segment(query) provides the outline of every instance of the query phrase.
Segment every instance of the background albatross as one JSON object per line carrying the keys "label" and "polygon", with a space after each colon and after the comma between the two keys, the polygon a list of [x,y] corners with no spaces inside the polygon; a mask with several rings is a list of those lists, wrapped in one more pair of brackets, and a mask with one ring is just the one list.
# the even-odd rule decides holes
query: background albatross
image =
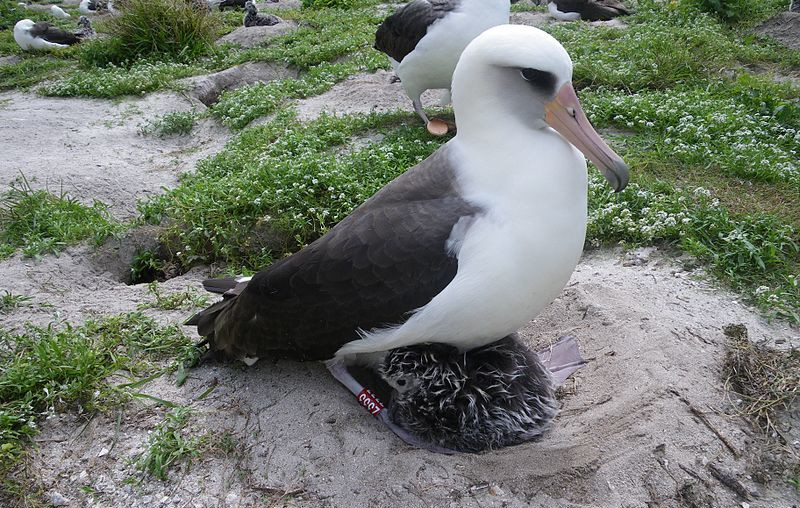
{"label": "background albatross", "polygon": [[487,30],[466,48],[453,77],[453,104],[459,127],[457,135],[423,162],[392,181],[321,238],[290,257],[278,261],[246,281],[208,280],[205,287],[225,293],[224,299],[192,317],[186,324],[195,325],[212,350],[237,358],[279,355],[302,359],[329,359],[332,371],[356,361],[375,362],[389,349],[439,341],[465,351],[500,340],[525,324],[558,295],[578,263],[584,241],[587,213],[587,165],[581,151],[599,167],[616,191],[625,187],[628,179],[627,166],[599,137],[585,117],[571,84],[572,62],[563,47],[551,36],[533,27],[505,25]]}
{"label": "background albatross", "polygon": [[427,89],[450,89],[453,73],[462,52],[471,40],[490,27],[509,23],[510,0],[414,0],[388,17],[377,29],[374,47],[388,56],[407,94],[411,98],[415,110],[432,134],[441,135],[447,133],[448,125],[439,119],[430,121],[422,108],[421,95]]}

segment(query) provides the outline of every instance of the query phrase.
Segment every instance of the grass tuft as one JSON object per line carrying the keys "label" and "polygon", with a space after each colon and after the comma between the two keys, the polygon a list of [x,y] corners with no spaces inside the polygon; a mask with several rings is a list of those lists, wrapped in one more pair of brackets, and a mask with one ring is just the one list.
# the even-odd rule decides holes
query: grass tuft
{"label": "grass tuft", "polygon": [[139,313],[129,313],[88,322],[81,326],[67,326],[29,327],[21,335],[0,331],[0,477],[9,470],[23,454],[25,442],[37,432],[36,420],[39,415],[76,407],[91,411],[98,409],[126,394],[125,388],[110,385],[106,380],[111,374],[126,371],[134,376],[145,373],[153,367],[144,360],[154,360],[176,355],[189,359],[193,343],[180,330],[177,325],[162,326],[153,320]]}
{"label": "grass tuft", "polygon": [[149,121],[139,129],[140,135],[154,135],[159,137],[163,137],[177,135],[188,135],[193,129],[197,120],[197,114],[193,111],[175,112],[168,113],[159,118]]}
{"label": "grass tuft", "polygon": [[121,65],[139,59],[156,56],[161,60],[187,63],[209,53],[212,48],[217,29],[217,21],[204,10],[196,9],[191,2],[183,0],[126,0],[119,5],[120,14],[107,21],[105,25],[106,32],[110,35],[109,39],[97,40],[83,47],[80,56],[82,62],[89,66],[105,66],[109,64]]}
{"label": "grass tuft", "polygon": [[180,461],[186,461],[190,463],[192,459],[198,456],[207,441],[207,436],[191,436],[185,431],[191,411],[185,407],[177,407],[167,413],[164,419],[154,430],[148,441],[147,450],[141,454],[135,462],[136,468],[161,480],[166,480],[168,470]]}
{"label": "grass tuft", "polygon": [[167,295],[163,294],[159,288],[157,282],[153,281],[148,284],[148,292],[155,300],[138,305],[139,309],[153,308],[163,310],[176,310],[180,309],[187,310],[199,307],[205,307],[208,303],[208,295],[199,293],[194,287],[189,287],[184,291],[177,292]]}
{"label": "grass tuft", "polygon": [[96,201],[89,207],[66,195],[62,190],[57,196],[45,190],[33,190],[24,178],[10,189],[0,201],[0,244],[8,247],[0,251],[7,255],[20,247],[25,256],[35,256],[47,253],[58,253],[68,246],[93,237],[98,243],[109,235],[121,230],[122,225],[110,216],[106,204]]}
{"label": "grass tuft", "polygon": [[3,294],[0,297],[0,314],[23,306],[29,305],[28,302],[33,298],[22,295],[16,295],[7,290],[3,290]]}

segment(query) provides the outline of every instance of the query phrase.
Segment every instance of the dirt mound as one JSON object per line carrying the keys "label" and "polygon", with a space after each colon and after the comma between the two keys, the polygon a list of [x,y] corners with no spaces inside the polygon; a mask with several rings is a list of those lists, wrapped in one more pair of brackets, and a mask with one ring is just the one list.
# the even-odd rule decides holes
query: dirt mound
{"label": "dirt mound", "polygon": [[191,77],[179,81],[189,89],[189,95],[207,106],[214,104],[219,98],[222,92],[257,82],[264,82],[291,77],[297,77],[299,73],[279,64],[263,62],[256,63],[246,63],[218,72],[206,75]]}
{"label": "dirt mound", "polygon": [[95,199],[110,205],[112,214],[119,218],[130,218],[136,214],[136,201],[161,192],[163,187],[175,187],[179,173],[193,169],[196,161],[220,150],[231,134],[212,120],[202,120],[188,136],[159,138],[139,135],[139,129],[146,121],[174,111],[187,111],[199,106],[184,96],[171,92],[151,94],[141,98],[126,98],[115,100],[44,97],[31,92],[0,92],[0,136],[3,161],[0,171],[0,186],[5,188],[22,173],[35,189],[46,187],[57,193],[62,189],[74,198],[90,204]]}
{"label": "dirt mound", "polygon": [[772,38],[783,45],[796,50],[800,50],[800,13],[792,12],[782,12],[755,28],[755,33]]}

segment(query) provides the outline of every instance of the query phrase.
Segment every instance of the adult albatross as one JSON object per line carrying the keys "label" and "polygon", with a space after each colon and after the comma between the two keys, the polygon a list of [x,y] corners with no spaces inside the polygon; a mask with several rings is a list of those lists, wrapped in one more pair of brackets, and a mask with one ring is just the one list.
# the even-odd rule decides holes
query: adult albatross
{"label": "adult albatross", "polygon": [[278,261],[246,281],[206,280],[206,288],[224,293],[224,299],[193,316],[186,324],[195,325],[212,350],[238,359],[274,355],[305,359],[333,359],[327,364],[340,381],[342,366],[362,361],[374,365],[388,349],[437,342],[468,350],[498,341],[527,323],[558,295],[570,277],[582,253],[587,219],[587,164],[581,152],[591,159],[618,192],[628,183],[628,167],[597,135],[583,112],[571,83],[572,63],[565,49],[550,35],[533,27],[506,25],[491,28],[470,43],[459,62],[453,77],[453,104],[459,127],[457,135],[424,161],[392,181],[323,236],[294,255]]}
{"label": "adult albatross", "polygon": [[453,73],[462,51],[475,37],[490,27],[509,23],[510,0],[414,0],[385,19],[377,29],[374,47],[388,56],[416,112],[422,118],[431,134],[441,135],[447,133],[448,125],[439,119],[430,121],[422,108],[421,95],[427,89],[450,89]]}

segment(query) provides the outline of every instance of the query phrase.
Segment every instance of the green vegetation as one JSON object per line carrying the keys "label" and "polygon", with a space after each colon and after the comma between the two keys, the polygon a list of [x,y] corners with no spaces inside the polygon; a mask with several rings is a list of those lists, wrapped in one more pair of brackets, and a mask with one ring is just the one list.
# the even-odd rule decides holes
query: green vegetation
{"label": "green vegetation", "polygon": [[269,114],[288,99],[307,97],[325,92],[335,84],[348,76],[360,71],[372,72],[385,66],[386,60],[373,52],[363,56],[357,55],[342,62],[331,64],[323,63],[313,68],[297,80],[292,78],[243,86],[232,91],[224,92],[210,110],[211,114],[221,120],[224,125],[234,128],[242,128],[256,118]]}
{"label": "green vegetation", "polygon": [[0,297],[0,313],[6,312],[26,305],[32,298],[24,295],[16,295],[7,290],[3,290],[3,294]]}
{"label": "green vegetation", "polygon": [[141,135],[155,135],[161,137],[176,135],[186,135],[190,133],[195,126],[198,116],[194,110],[182,112],[174,112],[168,113],[161,117],[148,122],[139,129]]}
{"label": "green vegetation", "polygon": [[714,15],[725,22],[734,25],[740,23],[752,23],[753,17],[757,20],[766,17],[777,9],[786,7],[786,3],[781,1],[737,0],[689,0],[688,5],[695,7],[703,11]]}
{"label": "green vegetation", "polygon": [[744,179],[771,182],[786,182],[800,191],[800,166],[797,161],[800,142],[800,89],[789,85],[766,84],[749,77],[742,77],[739,82],[712,82],[701,88],[684,88],[665,91],[642,91],[631,95],[603,88],[582,94],[587,114],[597,126],[614,126],[637,134],[626,141],[627,149],[633,151],[637,160],[662,160],[685,166],[713,166],[720,172]]}
{"label": "green vegetation", "polygon": [[91,206],[87,206],[70,197],[62,191],[57,196],[46,190],[33,190],[23,177],[18,184],[10,188],[0,200],[0,252],[6,257],[20,247],[26,256],[34,256],[49,252],[58,253],[67,246],[92,237],[98,242],[121,229],[121,225],[107,213],[107,205],[95,200]]}
{"label": "green vegetation", "polygon": [[130,283],[135,284],[154,281],[163,275],[165,266],[164,260],[160,259],[157,253],[149,249],[145,249],[135,253],[130,270]]}
{"label": "green vegetation", "polygon": [[88,411],[101,410],[109,404],[131,394],[131,387],[110,385],[106,379],[112,374],[126,372],[135,377],[150,373],[153,369],[151,361],[173,356],[179,351],[179,356],[188,358],[193,345],[177,325],[162,326],[139,313],[130,313],[88,322],[79,327],[67,326],[30,327],[19,335],[0,331],[0,477],[6,474],[23,454],[25,441],[37,432],[36,419],[41,413],[79,406]]}
{"label": "green vegetation", "polygon": [[303,8],[317,9],[328,8],[350,8],[355,6],[358,2],[355,0],[301,0]]}
{"label": "green vegetation", "polygon": [[[386,183],[426,157],[438,147],[442,140],[431,138],[411,113],[342,117],[324,116],[297,129],[297,121],[291,111],[284,111],[268,124],[246,130],[220,153],[200,163],[195,174],[187,175],[180,186],[140,206],[142,215],[152,221],[164,220],[172,225],[165,238],[180,265],[189,266],[198,263],[223,262],[257,269],[285,253],[293,251],[318,237]],[[370,143],[356,151],[336,153],[335,148],[345,146],[351,136],[363,135],[371,131],[378,131],[386,135],[380,143]]]}
{"label": "green vegetation", "polygon": [[186,432],[187,421],[192,411],[185,407],[177,407],[166,414],[165,418],[154,430],[148,441],[148,449],[138,457],[135,464],[138,469],[161,480],[166,480],[168,469],[180,461],[185,460],[189,462],[200,454],[201,448],[207,444],[207,435],[199,436],[193,436]]}
{"label": "green vegetation", "polygon": [[595,244],[623,241],[633,245],[640,245],[667,242],[678,246],[709,264],[713,273],[736,289],[750,296],[753,301],[766,311],[800,323],[800,282],[797,275],[800,264],[800,236],[796,230],[770,215],[756,213],[747,215],[730,213],[707,189],[700,187],[692,191],[676,189],[670,184],[656,180],[646,179],[639,183],[631,183],[622,193],[614,194],[596,173],[591,174],[588,238]]}
{"label": "green vegetation", "polygon": [[698,12],[685,13],[679,10],[672,10],[659,3],[644,1],[639,4],[637,14],[626,19],[630,26],[625,29],[610,27],[592,27],[584,23],[561,23],[544,28],[565,46],[574,62],[574,80],[576,88],[606,86],[627,93],[649,89],[662,90],[681,85],[705,83],[709,79],[724,77],[733,69],[751,64],[768,65],[789,70],[800,64],[800,53],[757,40],[751,36],[741,37],[709,16]]}
{"label": "green vegetation", "polygon": [[112,64],[101,68],[93,68],[71,74],[65,78],[40,87],[38,91],[45,95],[58,96],[86,96],[102,98],[110,98],[126,95],[138,95],[168,87],[177,79],[194,75],[204,70],[195,66],[181,63],[141,60],[129,67],[117,66]]}
{"label": "green vegetation", "polygon": [[208,296],[200,293],[193,287],[187,287],[186,291],[177,292],[167,295],[163,294],[160,289],[157,282],[154,281],[148,284],[148,292],[155,300],[138,305],[139,309],[155,308],[162,310],[174,310],[181,309],[186,310],[204,306],[208,304]]}
{"label": "green vegetation", "polygon": [[191,62],[209,53],[212,49],[217,29],[217,20],[205,11],[195,8],[193,4],[184,0],[126,0],[119,6],[120,14],[109,19],[104,26],[106,32],[110,35],[109,39],[96,40],[81,46],[80,60],[88,66],[105,66],[109,64],[123,65],[136,60],[156,57],[163,62]]}

